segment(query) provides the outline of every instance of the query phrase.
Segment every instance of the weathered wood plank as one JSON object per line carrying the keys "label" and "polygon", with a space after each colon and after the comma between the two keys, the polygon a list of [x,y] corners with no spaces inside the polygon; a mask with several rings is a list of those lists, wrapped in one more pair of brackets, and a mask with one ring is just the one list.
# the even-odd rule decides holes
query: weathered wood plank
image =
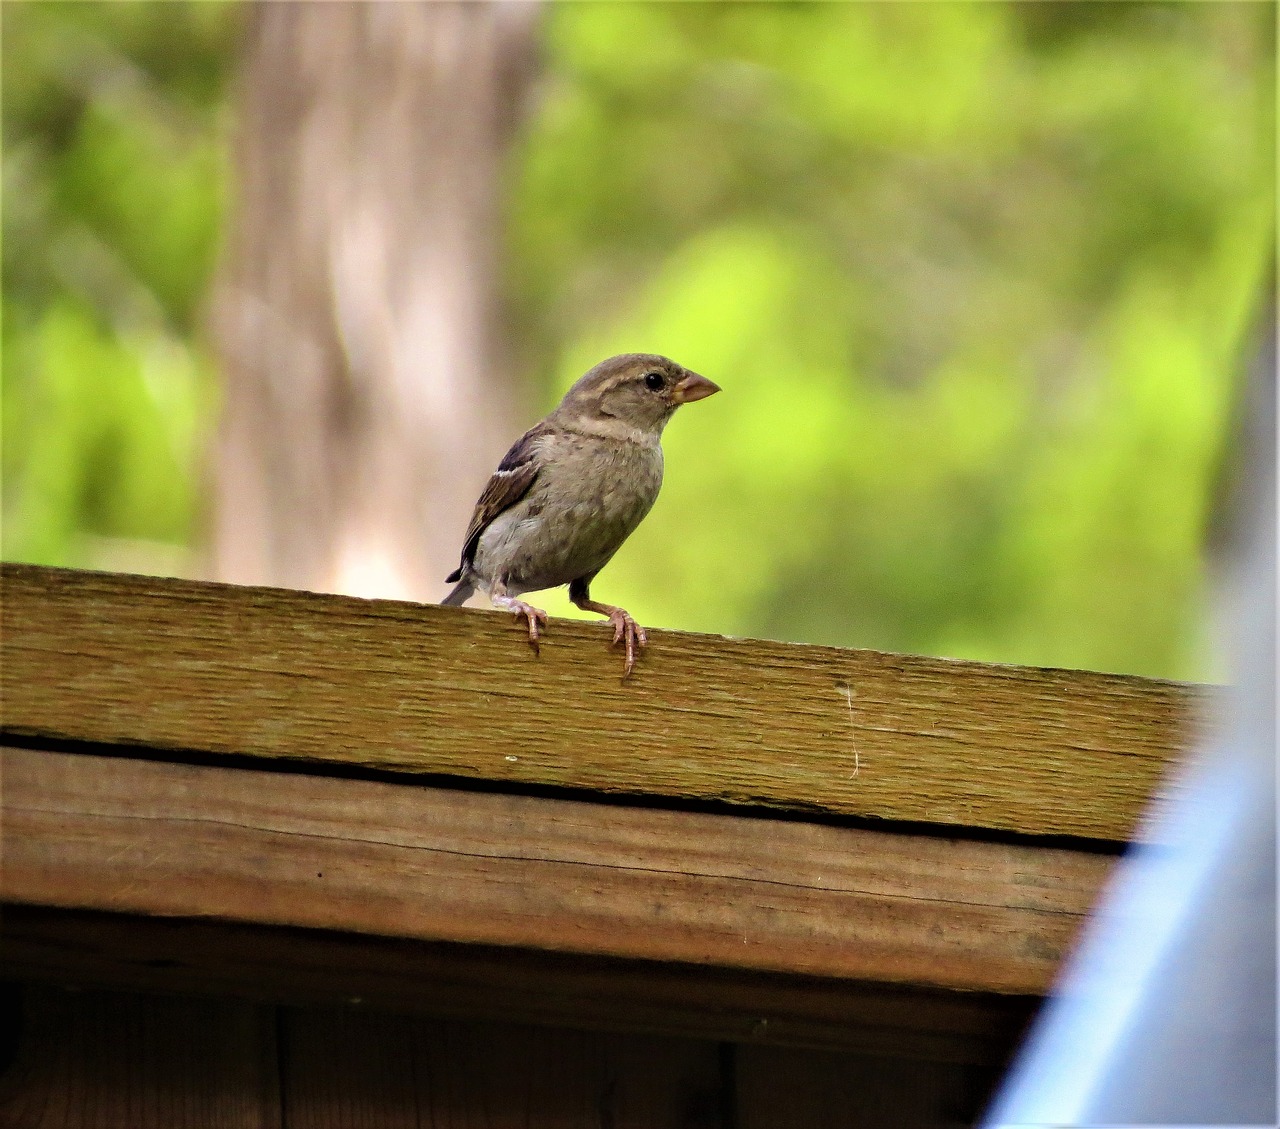
{"label": "weathered wood plank", "polygon": [[239,924],[189,918],[161,918],[9,904],[3,907],[3,964],[6,976],[32,982],[178,994],[210,994],[297,1005],[347,1006],[459,1018],[486,1019],[593,1030],[841,1050],[943,1062],[998,1065],[1004,1062],[1039,1005],[1039,997],[930,989],[659,962],[560,954],[496,946],[427,942],[315,930]]}
{"label": "weathered wood plank", "polygon": [[555,621],[536,658],[507,616],[492,612],[5,564],[2,571],[3,727],[11,735],[322,761],[508,782],[768,805],[901,820],[1118,840],[1129,837],[1167,762],[1188,744],[1196,691],[1188,686],[1085,672],[1030,669],[657,631],[635,675],[624,684],[602,626]]}
{"label": "weathered wood plank", "polygon": [[1065,850],[896,834],[757,818],[622,808],[580,802],[7,748],[0,756],[4,782],[0,895],[4,902],[350,931],[392,937],[514,946],[539,950],[915,985],[1015,993],[1044,993],[1109,869],[1110,857]]}

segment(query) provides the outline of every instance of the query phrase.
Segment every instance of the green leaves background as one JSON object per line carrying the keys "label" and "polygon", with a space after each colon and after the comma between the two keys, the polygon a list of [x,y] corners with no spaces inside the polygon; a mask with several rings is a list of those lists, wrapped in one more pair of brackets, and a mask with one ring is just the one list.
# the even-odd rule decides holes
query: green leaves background
{"label": "green leaves background", "polygon": [[[514,342],[543,407],[600,356],[630,348],[665,352],[721,383],[726,393],[679,414],[667,432],[667,482],[657,508],[596,585],[647,624],[980,658],[1189,677],[1213,676],[1201,637],[1202,531],[1242,356],[1274,246],[1274,8],[1247,2],[1208,4],[1090,3],[549,4],[537,98],[509,163],[507,295]],[[4,555],[14,558],[89,565],[138,540],[142,565],[179,568],[198,528],[201,469],[216,408],[216,376],[201,338],[201,309],[225,212],[237,7],[210,3],[18,3],[4,7]]]}

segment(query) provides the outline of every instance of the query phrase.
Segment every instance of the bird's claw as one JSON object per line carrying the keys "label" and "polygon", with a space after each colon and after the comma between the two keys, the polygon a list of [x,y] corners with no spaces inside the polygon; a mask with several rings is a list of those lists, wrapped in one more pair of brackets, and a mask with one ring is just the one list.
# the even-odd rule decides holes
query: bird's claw
{"label": "bird's claw", "polygon": [[632,673],[635,663],[637,647],[644,648],[647,644],[647,638],[643,628],[627,613],[620,609],[613,609],[609,614],[609,618],[614,628],[613,646],[625,642],[625,652],[624,679]]}
{"label": "bird's claw", "polygon": [[523,617],[527,620],[529,641],[535,653],[539,655],[539,624],[546,625],[548,620],[546,612],[522,601],[516,600],[508,604],[508,608],[517,618]]}

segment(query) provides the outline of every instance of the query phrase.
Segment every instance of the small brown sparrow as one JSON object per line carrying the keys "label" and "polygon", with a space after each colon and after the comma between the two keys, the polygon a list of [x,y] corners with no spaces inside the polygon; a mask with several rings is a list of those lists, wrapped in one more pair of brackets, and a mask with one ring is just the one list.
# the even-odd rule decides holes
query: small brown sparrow
{"label": "small brown sparrow", "polygon": [[518,599],[521,594],[568,584],[570,599],[577,607],[608,616],[614,628],[613,644],[625,643],[624,679],[634,668],[637,648],[647,645],[644,631],[625,610],[590,599],[589,584],[648,513],[657,497],[664,474],[660,435],[677,407],[719,392],[718,385],[664,357],[650,354],[623,354],[600,362],[570,388],[557,408],[512,445],[481,494],[465,535],[460,566],[446,580],[457,585],[441,603],[460,606],[479,588],[488,594],[493,604],[527,619],[529,641],[537,651],[540,625],[547,623],[547,613]]}

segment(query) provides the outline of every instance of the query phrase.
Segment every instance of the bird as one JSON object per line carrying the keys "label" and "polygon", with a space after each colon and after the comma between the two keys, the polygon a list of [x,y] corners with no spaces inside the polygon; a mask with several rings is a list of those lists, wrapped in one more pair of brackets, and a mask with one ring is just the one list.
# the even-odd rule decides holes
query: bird
{"label": "bird", "polygon": [[481,493],[464,536],[459,566],[445,581],[456,585],[441,602],[446,606],[460,606],[479,589],[497,606],[527,620],[530,646],[538,654],[540,627],[547,625],[547,613],[518,598],[525,593],[569,585],[569,599],[581,609],[607,616],[614,629],[613,645],[625,645],[624,681],[634,670],[638,650],[648,645],[644,629],[622,608],[591,599],[590,584],[651,509],[662,485],[664,464],[660,441],[664,429],[678,407],[719,393],[719,385],[659,354],[627,353],[602,360],[572,385],[556,408],[511,446]]}

